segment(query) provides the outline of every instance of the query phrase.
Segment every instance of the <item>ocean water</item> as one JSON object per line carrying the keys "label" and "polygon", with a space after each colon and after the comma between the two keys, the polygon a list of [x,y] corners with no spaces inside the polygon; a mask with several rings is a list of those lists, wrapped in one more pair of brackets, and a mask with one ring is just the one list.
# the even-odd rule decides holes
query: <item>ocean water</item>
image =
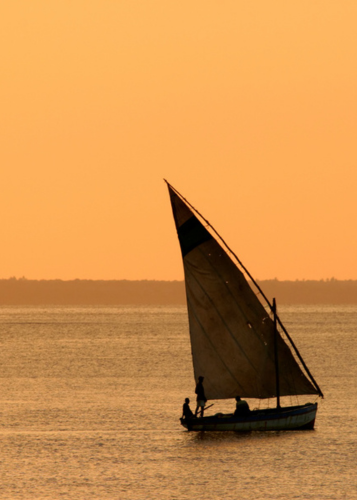
{"label": "ocean water", "polygon": [[[279,313],[325,395],[325,399],[320,401],[315,430],[261,433],[188,433],[179,424],[184,397],[190,397],[194,408],[194,387],[186,307],[0,307],[0,499],[55,499],[214,499],[357,499],[357,306],[298,306],[280,307]],[[234,402],[216,402],[212,412],[233,410]]]}

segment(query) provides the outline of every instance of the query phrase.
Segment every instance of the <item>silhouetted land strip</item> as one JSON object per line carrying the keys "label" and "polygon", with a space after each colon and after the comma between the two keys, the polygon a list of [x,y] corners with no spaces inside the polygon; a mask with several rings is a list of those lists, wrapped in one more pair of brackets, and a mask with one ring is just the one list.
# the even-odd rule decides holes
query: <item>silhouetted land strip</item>
{"label": "silhouetted land strip", "polygon": [[[138,281],[116,280],[111,281],[89,280],[74,280],[70,281],[54,280],[32,280],[12,278],[0,281],[0,305],[102,305],[143,304],[154,305],[185,304],[185,289],[183,281]],[[325,281],[293,281],[263,280],[258,282],[269,299],[276,297],[278,304],[357,304],[357,280],[341,281],[333,279]]]}

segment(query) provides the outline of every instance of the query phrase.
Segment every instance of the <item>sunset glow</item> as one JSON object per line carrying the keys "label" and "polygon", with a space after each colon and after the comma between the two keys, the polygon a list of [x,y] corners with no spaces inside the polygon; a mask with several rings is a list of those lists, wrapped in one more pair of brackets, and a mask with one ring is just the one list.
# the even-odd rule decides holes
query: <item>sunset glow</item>
{"label": "sunset glow", "polygon": [[357,279],[357,198],[357,3],[353,1],[272,1],[186,1],[100,0],[14,0],[0,5],[1,61],[0,209],[2,216],[2,238],[0,278],[24,276],[29,279],[137,279],[183,280],[182,262],[164,177],[211,222],[257,279]]}

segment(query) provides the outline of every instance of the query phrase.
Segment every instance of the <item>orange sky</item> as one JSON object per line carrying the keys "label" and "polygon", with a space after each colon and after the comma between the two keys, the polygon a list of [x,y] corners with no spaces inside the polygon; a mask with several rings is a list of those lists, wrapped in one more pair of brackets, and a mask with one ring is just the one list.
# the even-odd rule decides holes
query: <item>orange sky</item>
{"label": "orange sky", "polygon": [[0,207],[2,232],[0,278],[24,276],[29,279],[183,279],[181,258],[164,177],[191,201],[219,231],[256,279],[357,279],[357,2],[340,0],[261,1],[233,0],[219,1],[115,0],[13,0],[0,3],[1,108],[0,119]]}

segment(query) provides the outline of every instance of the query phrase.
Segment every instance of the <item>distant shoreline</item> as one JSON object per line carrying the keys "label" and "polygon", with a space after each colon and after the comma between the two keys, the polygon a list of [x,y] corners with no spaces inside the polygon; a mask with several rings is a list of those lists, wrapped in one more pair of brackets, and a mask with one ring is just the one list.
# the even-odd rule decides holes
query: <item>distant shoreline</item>
{"label": "distant shoreline", "polygon": [[[120,280],[32,280],[11,278],[0,280],[0,305],[116,305],[143,304],[153,305],[186,304],[184,281],[164,281],[144,280],[140,281]],[[258,283],[270,301],[274,296],[280,304],[357,304],[357,280],[337,280],[333,279],[329,280],[312,281],[314,280],[299,281],[259,280]]]}

